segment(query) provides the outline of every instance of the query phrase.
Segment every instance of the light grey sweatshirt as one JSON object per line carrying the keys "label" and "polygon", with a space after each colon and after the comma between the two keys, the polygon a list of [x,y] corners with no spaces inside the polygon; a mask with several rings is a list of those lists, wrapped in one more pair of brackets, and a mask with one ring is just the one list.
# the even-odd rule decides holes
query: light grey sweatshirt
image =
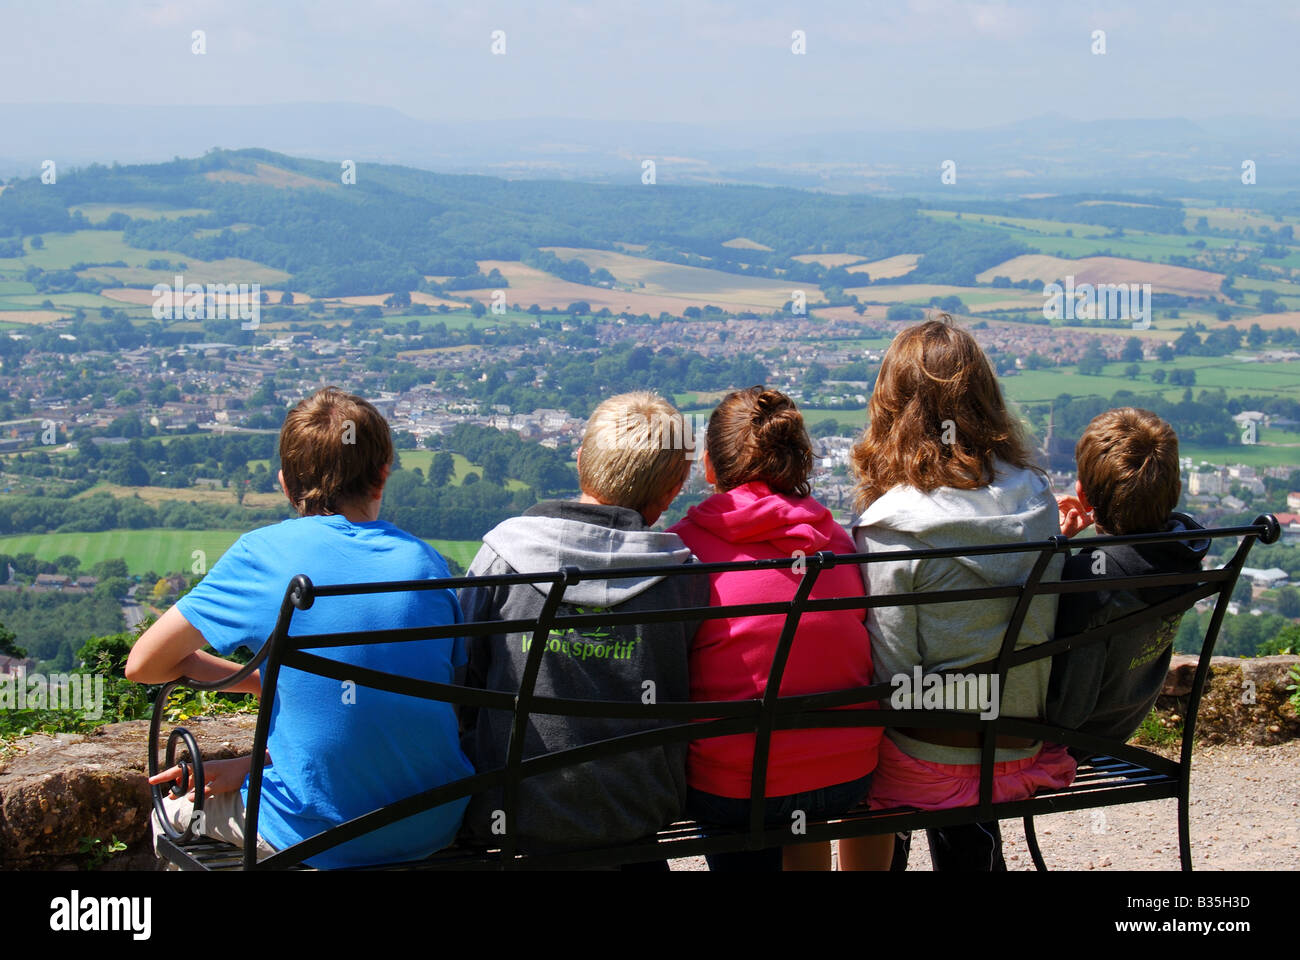
{"label": "light grey sweatshirt", "polygon": [[[1058,508],[1046,480],[1037,473],[998,462],[994,483],[972,491],[944,487],[928,493],[906,485],[895,486],[873,503],[853,525],[854,541],[861,552],[959,547],[1043,540],[1060,533]],[[971,602],[876,608],[867,613],[876,682],[890,682],[894,676],[911,674],[918,663],[924,673],[973,665],[996,657],[1016,602],[1013,598]],[[974,557],[882,562],[862,565],[869,595],[878,595],[975,588],[1024,582],[1038,554],[1028,552]],[[1050,658],[1011,670],[1002,692],[1001,715],[1034,718],[1043,716],[1051,668]],[[924,743],[891,729],[886,732],[902,751],[921,760],[947,764],[979,763],[979,750]],[[1033,600],[1015,646],[1020,649],[1052,639],[1058,597],[1048,596]],[[1019,750],[997,749],[998,762],[1033,756],[1041,745]],[[1042,579],[1059,580],[1063,557],[1052,559]]]}

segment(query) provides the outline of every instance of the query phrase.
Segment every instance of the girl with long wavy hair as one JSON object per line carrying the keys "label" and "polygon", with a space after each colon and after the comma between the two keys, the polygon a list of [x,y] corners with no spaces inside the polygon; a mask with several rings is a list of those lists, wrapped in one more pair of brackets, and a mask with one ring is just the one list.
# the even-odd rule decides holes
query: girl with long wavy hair
{"label": "girl with long wavy hair", "polygon": [[[958,547],[1043,540],[1060,533],[1058,509],[1044,472],[1034,464],[1017,420],[1008,412],[992,367],[973,337],[946,316],[901,330],[886,353],[869,406],[870,423],[853,451],[859,514],[851,532],[861,552]],[[1014,598],[871,609],[867,617],[876,682],[887,682],[920,666],[925,674],[982,663],[996,658],[1015,603]],[[906,805],[922,809],[943,809],[977,803],[980,737],[976,732],[912,728],[888,728],[868,802],[875,809]],[[866,563],[864,576],[871,596],[1022,584],[1036,558],[1034,553]],[[1041,788],[1069,785],[1075,765],[1064,750],[1024,738],[998,737],[993,800],[997,802],[1026,798]],[[997,823],[928,831],[935,869],[1004,870]],[[1011,670],[1000,693],[1003,716],[1043,717],[1051,664],[1047,658]],[[1057,598],[1051,595],[1033,600],[1017,641],[1017,649],[1048,641],[1053,635]],[[1061,559],[1055,557],[1044,578],[1059,577]]]}

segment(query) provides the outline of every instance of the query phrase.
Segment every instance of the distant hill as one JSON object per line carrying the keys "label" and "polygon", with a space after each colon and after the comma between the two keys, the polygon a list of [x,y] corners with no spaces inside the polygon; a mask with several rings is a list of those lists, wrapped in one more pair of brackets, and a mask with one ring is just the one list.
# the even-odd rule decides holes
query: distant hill
{"label": "distant hill", "polygon": [[179,106],[88,104],[0,104],[0,177],[29,173],[50,157],[67,166],[92,162],[151,163],[221,149],[265,148],[293,156],[400,164],[439,171],[486,173],[513,178],[582,179],[637,185],[643,157],[658,160],[662,183],[743,183],[901,196],[938,192],[938,163],[952,158],[961,170],[959,183],[984,195],[1011,196],[1026,192],[1085,192],[1151,190],[1171,196],[1211,196],[1229,187],[1243,158],[1256,158],[1269,172],[1258,184],[1269,189],[1300,189],[1300,123],[1236,116],[1196,122],[1183,118],[1129,118],[1080,121],[1055,113],[981,129],[888,129],[853,120],[811,122],[796,132],[740,128],[724,119],[713,125],[582,120],[563,117],[486,117],[478,120],[422,121],[390,108],[357,103],[285,103],[253,106]]}
{"label": "distant hill", "polygon": [[[84,229],[120,230],[127,245],[148,250],[175,251],[201,261],[248,260],[290,274],[289,286],[317,297],[413,291],[425,276],[467,278],[452,290],[476,287],[480,260],[526,260],[571,279],[542,246],[614,249],[616,244],[643,246],[647,257],[757,276],[844,286],[850,281],[817,264],[793,261],[795,255],[829,250],[850,252],[870,261],[905,250],[922,255],[913,277],[917,282],[970,283],[978,272],[1028,250],[1004,237],[919,215],[916,201],[816,194],[791,189],[732,186],[615,185],[442,174],[393,165],[360,163],[353,183],[343,183],[341,163],[297,158],[262,149],[215,150],[200,157],[158,164],[60,169],[54,185],[34,177],[10,183],[0,195],[0,238]],[[106,215],[110,203],[125,209]],[[91,204],[92,218],[77,208]]]}

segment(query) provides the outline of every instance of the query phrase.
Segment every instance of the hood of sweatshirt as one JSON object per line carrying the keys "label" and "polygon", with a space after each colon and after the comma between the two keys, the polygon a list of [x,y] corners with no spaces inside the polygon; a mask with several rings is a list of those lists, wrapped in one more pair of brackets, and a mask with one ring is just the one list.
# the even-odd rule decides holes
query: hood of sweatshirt
{"label": "hood of sweatshirt", "polygon": [[[1045,478],[1032,470],[1017,468],[998,461],[993,483],[971,491],[946,487],[926,493],[907,485],[895,486],[870,505],[854,525],[855,535],[858,528],[870,526],[873,541],[887,541],[890,530],[919,541],[925,547],[946,548],[1044,540],[1060,533],[1058,508]],[[1032,552],[953,558],[992,586],[1027,576],[1038,554]]]}
{"label": "hood of sweatshirt", "polygon": [[[1194,538],[1195,532],[1205,529],[1187,514],[1173,512],[1161,532],[1186,532],[1193,537],[1182,541],[1128,544],[1106,547],[1110,576],[1126,575],[1131,576],[1162,572],[1193,572],[1200,569],[1210,546],[1209,538]],[[1187,588],[1178,586],[1170,588],[1150,588],[1138,591],[1138,597],[1145,603],[1154,603]],[[1084,562],[1090,563],[1087,539],[1078,541],[1085,558]]]}
{"label": "hood of sweatshirt", "polygon": [[775,492],[764,482],[754,481],[714,495],[688,510],[686,519],[725,542],[733,544],[768,544],[779,553],[790,555],[798,550],[807,555],[826,549],[833,549],[832,533],[839,528],[830,510],[811,497],[801,498]]}
{"label": "hood of sweatshirt", "polygon": [[[676,534],[649,529],[638,512],[622,507],[569,501],[543,501],[529,508],[523,515],[505,520],[485,535],[482,541],[515,570],[522,573],[553,572],[570,565],[586,570],[606,568],[652,567],[691,562],[694,556]],[[601,580],[584,580],[566,589],[564,602],[607,608],[643,593],[663,579],[662,575]],[[545,595],[550,584],[533,584],[534,588]]]}

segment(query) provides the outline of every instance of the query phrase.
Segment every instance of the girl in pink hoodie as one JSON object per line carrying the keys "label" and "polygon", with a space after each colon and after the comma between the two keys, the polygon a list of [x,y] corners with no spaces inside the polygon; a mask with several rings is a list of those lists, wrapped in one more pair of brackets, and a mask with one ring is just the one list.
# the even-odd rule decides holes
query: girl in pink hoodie
{"label": "girl in pink hoodie", "polygon": [[[820,552],[855,553],[853,541],[826,507],[810,496],[812,446],[795,404],[781,392],[756,387],[728,394],[709,418],[703,462],[707,480],[717,491],[671,529],[705,563],[781,558]],[[776,731],[772,738],[765,792],[768,824],[790,824],[798,810],[811,819],[841,815],[865,797],[883,729],[858,727]],[[702,621],[689,655],[692,700],[736,700],[762,697],[785,618],[780,614]],[[871,685],[872,663],[864,609],[804,613],[797,628],[780,689],[782,697]],[[687,762],[688,810],[699,822],[747,826],[755,736],[751,733],[691,741]],[[801,573],[790,569],[713,574],[711,606],[791,600],[799,585]],[[814,599],[863,595],[860,569],[850,564],[822,571],[810,596]],[[709,856],[710,869],[782,869],[781,849]],[[785,847],[786,869],[830,869],[829,843]]]}

